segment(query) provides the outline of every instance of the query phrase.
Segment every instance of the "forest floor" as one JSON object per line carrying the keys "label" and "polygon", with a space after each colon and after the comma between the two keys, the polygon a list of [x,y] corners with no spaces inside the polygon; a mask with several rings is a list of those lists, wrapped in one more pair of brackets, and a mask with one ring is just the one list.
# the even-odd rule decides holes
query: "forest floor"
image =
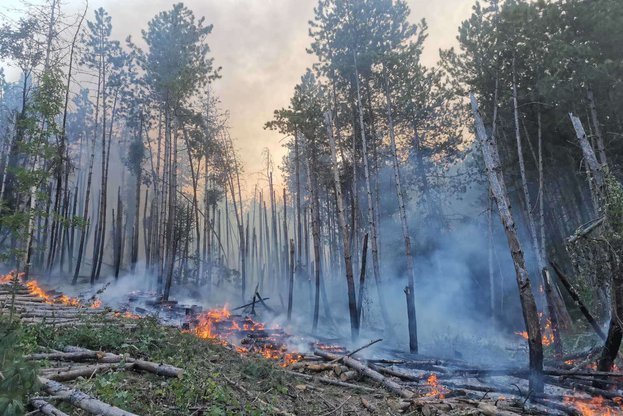
{"label": "forest floor", "polygon": [[[119,324],[109,323],[101,327],[96,318],[85,316],[83,324],[68,326],[57,326],[44,323],[13,328],[20,335],[14,339],[12,348],[26,354],[52,350],[61,351],[68,346],[77,346],[97,351],[104,351],[171,365],[185,369],[181,378],[164,378],[153,374],[128,371],[112,371],[64,383],[114,406],[141,415],[259,415],[282,414],[309,415],[364,415],[369,414],[388,415],[399,414],[399,399],[380,388],[364,393],[336,386],[322,385],[290,375],[275,362],[264,358],[241,354],[214,341],[201,339],[176,329],[162,326],[153,318],[134,319],[118,318]],[[89,414],[59,401],[53,404],[61,410],[74,415]],[[3,332],[8,328],[7,314],[0,316],[0,326]],[[55,365],[49,362],[39,362],[39,366],[50,367]]]}
{"label": "forest floor", "polygon": [[[568,389],[550,390],[546,400],[535,398],[539,405],[526,403],[531,392],[524,393],[518,384],[527,384],[523,378],[511,378],[507,372],[501,375],[507,386],[481,382],[486,373],[477,368],[459,367],[457,362],[426,359],[404,361],[418,371],[397,371],[374,362],[390,364],[397,360],[376,360],[369,363],[348,357],[380,340],[371,342],[352,352],[330,353],[320,346],[311,354],[294,354],[294,361],[281,357],[281,362],[251,353],[243,339],[239,347],[219,338],[204,338],[202,333],[165,325],[154,316],[141,317],[128,312],[119,312],[92,301],[86,302],[54,292],[41,291],[35,283],[0,285],[0,416],[29,414],[133,416],[138,415],[321,415],[501,415],[505,416],[559,414],[573,415],[600,414],[623,414],[618,400],[606,402],[600,397],[577,395]],[[235,321],[214,321],[208,333],[222,325],[233,328]],[[49,413],[39,412],[47,402],[61,410]],[[251,341],[267,330],[262,329],[249,335]],[[603,391],[606,397],[612,398],[614,393]],[[551,378],[556,385],[565,381]],[[337,346],[324,345],[329,351]]]}

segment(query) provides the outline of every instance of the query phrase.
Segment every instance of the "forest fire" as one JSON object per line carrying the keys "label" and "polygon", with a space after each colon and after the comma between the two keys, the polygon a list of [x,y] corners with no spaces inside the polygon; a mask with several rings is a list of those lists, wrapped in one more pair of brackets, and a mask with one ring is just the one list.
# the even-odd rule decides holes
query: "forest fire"
{"label": "forest fire", "polygon": [[267,329],[265,324],[252,320],[249,316],[233,315],[227,306],[207,311],[199,316],[191,332],[201,338],[213,340],[224,345],[232,344],[239,353],[255,353],[272,360],[278,361],[284,367],[299,361],[301,357],[298,353],[288,351],[286,341],[289,336],[283,329],[276,325]]}
{"label": "forest fire", "polygon": [[128,311],[120,312],[122,311],[113,312],[115,317],[120,317],[130,319],[141,319],[141,316],[137,314],[132,313]]}
{"label": "forest fire", "polygon": [[[552,345],[555,339],[554,334],[552,328],[551,320],[548,318],[543,326],[542,331],[542,342],[543,346],[548,346]],[[527,331],[523,331],[519,332],[515,332],[515,334],[521,336],[524,340],[528,340],[529,337]],[[542,313],[538,315],[542,318]]]}
{"label": "forest fire", "polygon": [[[565,396],[563,402],[566,404],[570,404],[583,416],[608,416],[623,415],[623,408],[616,408],[610,407],[604,398],[600,396],[594,397],[589,399],[572,396]],[[623,402],[623,398],[617,398],[613,400],[619,407]]]}
{"label": "forest fire", "polygon": [[430,392],[425,395],[431,397],[435,397],[440,399],[444,399],[447,392],[447,390],[444,386],[439,383],[437,374],[431,374],[427,379],[427,384],[430,388]]}
{"label": "forest fire", "polygon": [[[18,273],[17,278],[18,282],[23,283],[30,293],[35,296],[42,299],[44,303],[51,304],[57,304],[76,307],[83,307],[87,306],[91,308],[100,308],[102,305],[102,301],[96,298],[92,299],[88,305],[83,304],[81,300],[77,298],[68,296],[64,294],[56,295],[49,292],[43,289],[36,280],[32,280],[25,282],[23,281],[24,275],[23,273]],[[0,277],[0,284],[9,284],[15,281],[15,272],[13,271]]]}

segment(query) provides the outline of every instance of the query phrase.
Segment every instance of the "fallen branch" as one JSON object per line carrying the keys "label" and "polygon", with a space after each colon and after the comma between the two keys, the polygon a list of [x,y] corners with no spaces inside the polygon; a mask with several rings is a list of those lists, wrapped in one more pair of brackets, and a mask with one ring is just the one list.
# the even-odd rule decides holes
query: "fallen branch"
{"label": "fallen branch", "polygon": [[32,407],[36,409],[38,412],[48,416],[69,416],[69,415],[59,410],[55,407],[42,399],[31,399],[29,402]]}
{"label": "fallen branch", "polygon": [[340,357],[336,359],[331,361],[330,364],[333,363],[341,361],[344,357],[350,357],[359,352],[377,343],[382,341],[384,339],[376,339],[378,340],[374,340],[359,348],[358,348],[344,356],[340,356]]}
{"label": "fallen branch", "polygon": [[[360,372],[371,379],[378,382],[392,392],[404,398],[413,398],[413,392],[405,389],[397,383],[391,380],[359,361],[350,357],[343,356],[342,361],[344,364]],[[315,354],[328,360],[335,360],[341,357],[335,354],[329,353],[324,351],[316,350]]]}
{"label": "fallen branch", "polygon": [[331,379],[324,377],[316,377],[311,375],[285,370],[289,374],[311,381],[317,381],[321,383],[343,387],[372,393],[376,391],[375,389],[368,387],[345,382]]}
{"label": "fallen branch", "polygon": [[51,380],[62,382],[65,381],[70,381],[80,377],[91,377],[96,374],[100,374],[109,370],[129,370],[135,367],[135,363],[126,363],[128,364],[119,363],[117,364],[102,364],[91,366],[83,366],[72,370],[59,372],[55,374],[47,372],[46,376]]}
{"label": "fallen branch", "polygon": [[129,363],[134,363],[136,369],[152,373],[161,376],[182,378],[181,377],[185,371],[180,368],[165,364],[152,362],[105,352],[98,352],[79,347],[69,346],[65,348],[66,353],[90,353],[98,356],[98,361],[106,363],[114,363],[123,361]]}
{"label": "fallen branch", "polygon": [[44,391],[61,399],[69,403],[74,406],[96,415],[103,416],[139,416],[135,414],[110,405],[99,400],[77,389],[71,388],[55,381],[41,377],[39,377],[39,381],[42,385]]}
{"label": "fallen branch", "polygon": [[263,400],[256,395],[251,392],[241,385],[233,381],[223,374],[221,375],[227,383],[241,391],[251,399],[256,400],[271,410],[271,412],[281,416],[296,416],[291,413],[280,409],[273,405]]}

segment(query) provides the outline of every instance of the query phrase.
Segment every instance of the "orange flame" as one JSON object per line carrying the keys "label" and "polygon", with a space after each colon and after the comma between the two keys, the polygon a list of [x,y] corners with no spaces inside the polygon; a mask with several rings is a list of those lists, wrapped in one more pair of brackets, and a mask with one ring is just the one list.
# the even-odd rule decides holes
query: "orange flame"
{"label": "orange flame", "polygon": [[[544,346],[548,346],[552,345],[555,339],[553,334],[551,319],[550,321],[549,317],[543,325],[542,334],[542,343]],[[529,338],[527,331],[520,332],[515,332],[515,334],[521,336],[524,340],[528,340]],[[539,317],[542,318],[543,314],[539,312]]]}
{"label": "orange flame", "polygon": [[[608,406],[605,399],[603,397],[599,396],[588,399],[570,396],[565,396],[563,400],[564,404],[569,404],[575,407],[582,416],[608,416],[623,415],[623,409],[617,409]],[[623,398],[618,397],[612,400],[620,407],[623,402]]]}
{"label": "orange flame", "polygon": [[32,280],[28,282],[27,281],[26,285],[30,293],[34,295],[43,299],[45,303],[52,304],[62,304],[70,306],[78,307],[82,306],[81,302],[77,298],[73,298],[66,295],[62,295],[58,297],[54,297],[50,295],[44,290],[43,290],[35,280]]}
{"label": "orange flame", "polygon": [[440,399],[444,399],[447,392],[446,388],[440,384],[439,384],[437,375],[433,373],[427,379],[427,383],[431,390],[426,396],[431,397],[437,397]]}
{"label": "orange flame", "polygon": [[[282,368],[301,360],[302,356],[295,352],[287,352],[287,348],[279,341],[276,338],[270,337],[265,338],[265,342],[259,346],[255,345],[247,346],[235,345],[241,342],[245,343],[245,333],[252,332],[262,331],[266,329],[265,323],[256,322],[247,317],[243,321],[232,319],[232,315],[227,305],[222,308],[218,308],[207,311],[198,317],[198,322],[194,328],[190,331],[200,338],[209,339],[222,345],[232,345],[237,352],[243,354],[257,353],[266,358],[272,360],[279,361]],[[270,329],[280,329],[276,326]]]}
{"label": "orange flame", "polygon": [[[5,275],[0,275],[0,284],[7,284],[12,283],[15,279],[15,274],[16,272],[14,269]],[[22,272],[17,274],[17,279],[18,281],[24,278],[24,273]]]}
{"label": "orange flame", "polygon": [[118,312],[114,312],[114,316],[117,317],[119,317],[131,319],[141,319],[141,316],[137,314],[132,313],[128,311],[122,312],[116,311]]}

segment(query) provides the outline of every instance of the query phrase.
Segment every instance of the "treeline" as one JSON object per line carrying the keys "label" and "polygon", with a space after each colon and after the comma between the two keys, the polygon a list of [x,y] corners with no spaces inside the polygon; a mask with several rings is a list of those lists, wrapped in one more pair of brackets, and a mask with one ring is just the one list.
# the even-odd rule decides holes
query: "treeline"
{"label": "treeline", "polygon": [[[546,316],[556,316],[559,327],[568,328],[572,324],[561,292],[549,273],[549,261],[554,260],[570,269],[582,262],[570,255],[565,241],[581,226],[602,217],[598,193],[576,135],[568,113],[577,114],[587,131],[587,136],[603,170],[620,179],[623,148],[621,119],[623,100],[623,64],[620,46],[622,40],[623,2],[612,0],[525,1],[519,0],[476,2],[471,16],[459,28],[457,49],[442,50],[437,65],[425,66],[420,58],[428,35],[426,21],[414,23],[407,4],[401,0],[320,0],[309,28],[312,41],[308,50],[318,62],[302,76],[287,108],[278,109],[266,126],[289,136],[283,167],[289,191],[296,203],[296,229],[311,228],[313,245],[309,253],[298,245],[296,266],[311,274],[315,285],[315,324],[325,278],[332,273],[345,277],[353,338],[360,329],[362,287],[377,287],[376,300],[387,329],[396,318],[388,316],[384,288],[394,283],[381,272],[395,259],[396,241],[400,239],[406,311],[411,351],[418,351],[414,280],[427,278],[414,275],[414,256],[426,256],[436,241],[429,232],[450,233],[466,221],[485,222],[481,230],[492,239],[503,231],[497,215],[489,215],[486,221],[456,215],[451,205],[472,192],[481,211],[493,212],[482,153],[473,133],[474,120],[468,94],[474,94],[486,124],[485,136],[495,138],[500,159],[495,177],[504,181],[515,220],[503,224],[522,240],[509,239],[514,260],[520,250],[528,268],[516,269],[521,292],[536,300]],[[491,253],[487,273],[477,278],[493,317],[503,319],[506,312]],[[607,319],[612,275],[603,275],[591,282],[581,275],[576,282],[599,309],[599,295]],[[369,240],[373,284],[365,280],[365,244]],[[384,235],[382,225],[390,221],[397,223],[402,237]],[[536,313],[525,319],[527,324],[539,326]],[[413,228],[415,215],[423,229]],[[532,278],[532,291],[524,285]],[[324,252],[332,253],[327,264]]]}
{"label": "treeline", "polygon": [[173,282],[206,283],[214,273],[231,273],[224,268],[224,252],[219,240],[221,228],[219,203],[225,194],[242,210],[239,182],[240,167],[227,127],[227,118],[209,84],[221,75],[215,66],[207,43],[212,27],[181,3],[154,16],[142,32],[141,48],[129,36],[124,43],[112,38],[112,17],[102,8],[68,16],[59,0],[49,0],[38,6],[28,6],[20,18],[0,26],[0,57],[20,71],[21,79],[13,84],[2,77],[0,108],[0,178],[0,243],[3,263],[26,273],[59,273],[74,284],[86,278],[92,285],[102,277],[135,271],[139,262],[156,281],[154,285],[167,300]]}

